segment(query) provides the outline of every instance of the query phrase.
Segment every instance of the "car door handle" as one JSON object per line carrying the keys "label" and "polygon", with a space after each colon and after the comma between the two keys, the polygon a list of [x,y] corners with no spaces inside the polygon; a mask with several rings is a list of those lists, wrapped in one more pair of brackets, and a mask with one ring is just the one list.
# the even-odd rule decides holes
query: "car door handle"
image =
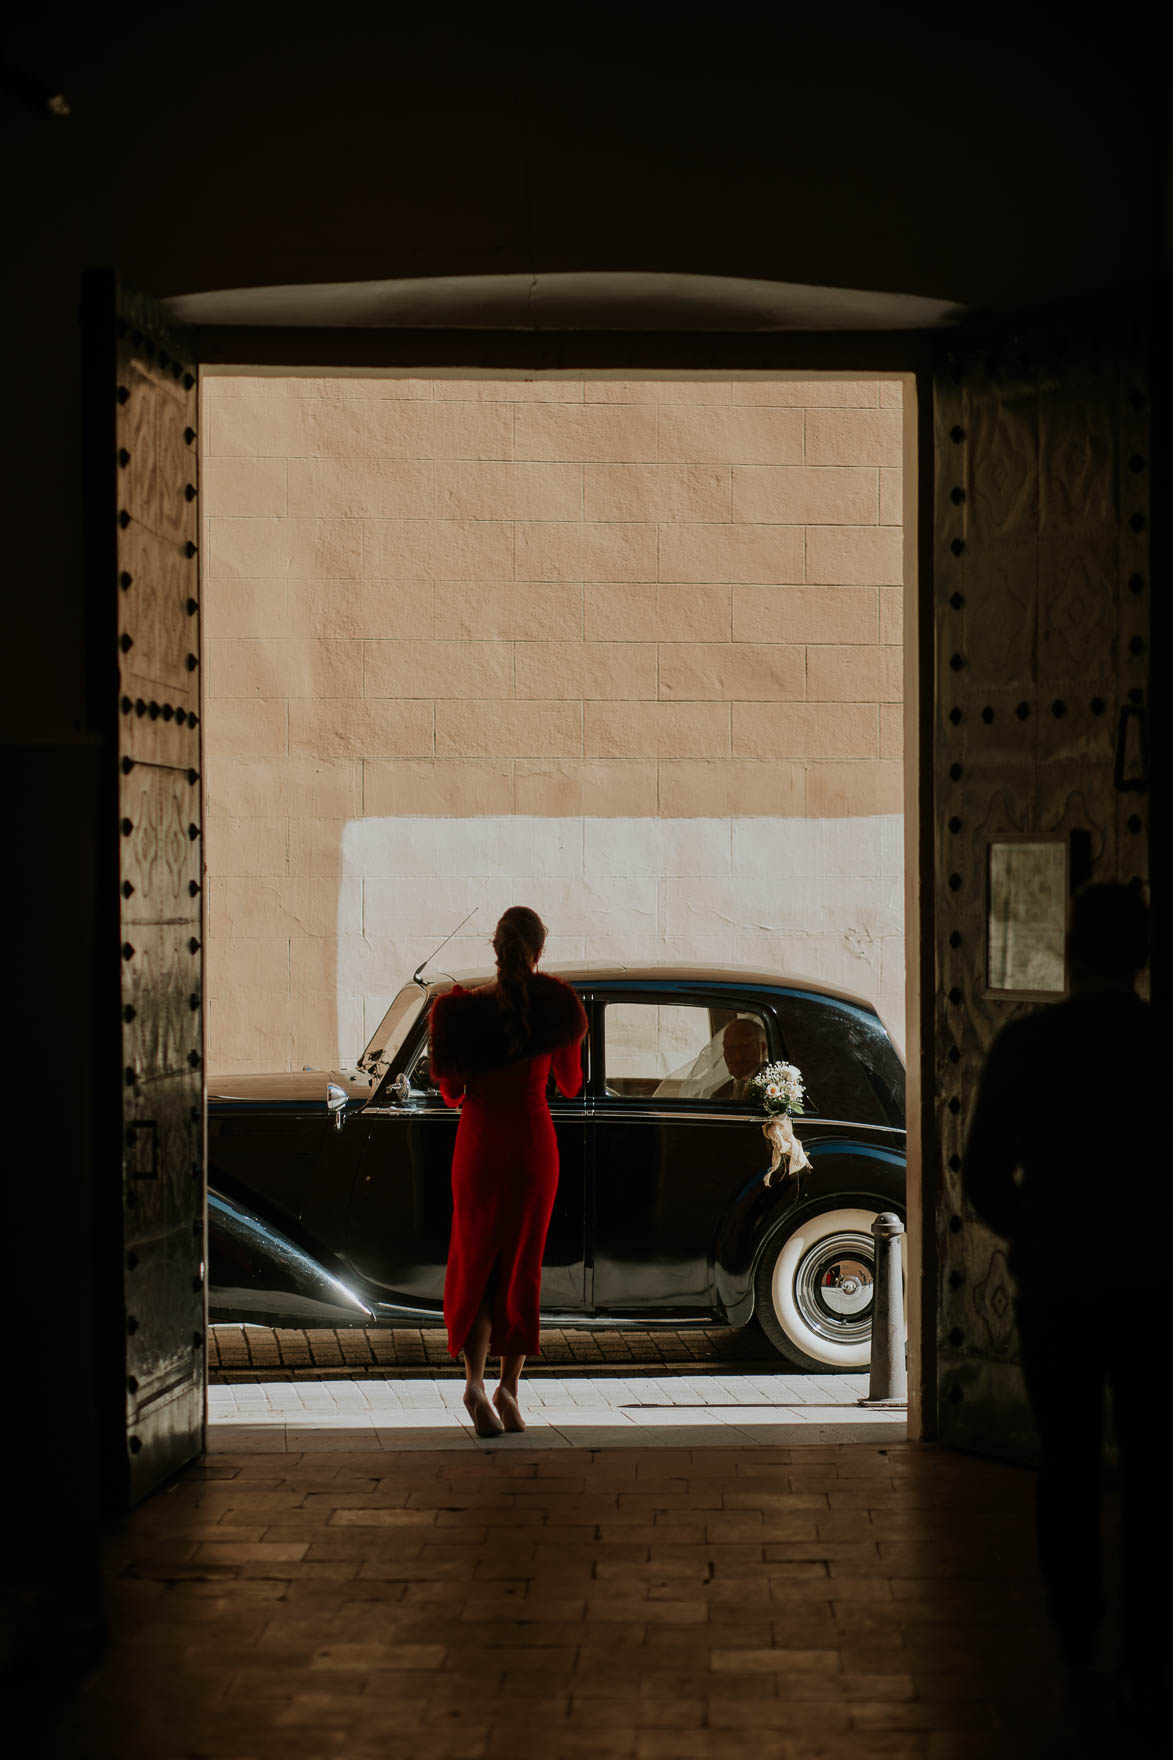
{"label": "car door handle", "polygon": [[336,1130],[342,1129],[346,1119],[346,1107],[348,1096],[345,1089],[328,1081],[326,1104],[328,1113],[332,1116]]}

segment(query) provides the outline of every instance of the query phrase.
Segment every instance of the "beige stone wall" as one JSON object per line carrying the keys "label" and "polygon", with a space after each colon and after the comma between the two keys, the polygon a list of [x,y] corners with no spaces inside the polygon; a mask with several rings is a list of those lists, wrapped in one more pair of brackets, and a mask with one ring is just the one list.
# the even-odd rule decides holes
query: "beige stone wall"
{"label": "beige stone wall", "polygon": [[[381,971],[365,993],[338,975],[371,939],[363,901],[372,876],[346,869],[346,827],[362,821],[438,818],[579,820],[872,819],[902,810],[901,386],[888,382],[563,382],[208,377],[204,382],[203,471],[209,897],[209,1035],[213,1070],[328,1062],[354,1055],[354,1039],[395,979]],[[896,996],[878,954],[857,988]],[[673,939],[663,912],[657,946]],[[497,873],[527,874],[511,857]]]}

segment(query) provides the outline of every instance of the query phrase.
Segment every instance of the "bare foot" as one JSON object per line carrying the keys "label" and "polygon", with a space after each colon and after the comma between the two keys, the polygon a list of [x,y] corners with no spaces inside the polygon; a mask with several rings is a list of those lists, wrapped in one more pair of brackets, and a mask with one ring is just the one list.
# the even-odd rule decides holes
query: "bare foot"
{"label": "bare foot", "polygon": [[506,1432],[520,1432],[526,1430],[526,1422],[521,1413],[516,1396],[499,1385],[492,1396],[492,1402],[500,1416],[503,1428]]}
{"label": "bare foot", "polygon": [[463,1402],[472,1420],[475,1433],[479,1438],[499,1435],[505,1427],[492,1405],[482,1385],[480,1388],[466,1387],[463,1397]]}

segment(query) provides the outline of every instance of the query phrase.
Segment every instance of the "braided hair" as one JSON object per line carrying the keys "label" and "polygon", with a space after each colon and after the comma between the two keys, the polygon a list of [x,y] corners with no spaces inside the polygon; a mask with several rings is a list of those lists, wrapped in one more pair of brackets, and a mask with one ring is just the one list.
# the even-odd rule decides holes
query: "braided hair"
{"label": "braided hair", "polygon": [[496,927],[492,943],[497,963],[497,1002],[501,1012],[506,1043],[512,1057],[522,1055],[530,1038],[529,985],[533,963],[540,955],[546,939],[546,929],[537,913],[528,907],[516,906],[505,910]]}

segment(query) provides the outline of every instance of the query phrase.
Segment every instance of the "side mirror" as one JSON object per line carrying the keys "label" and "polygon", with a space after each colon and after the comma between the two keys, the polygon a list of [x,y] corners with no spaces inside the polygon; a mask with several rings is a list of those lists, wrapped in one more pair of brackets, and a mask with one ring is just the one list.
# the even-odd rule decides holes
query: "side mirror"
{"label": "side mirror", "polygon": [[411,1090],[410,1082],[405,1072],[401,1071],[397,1075],[391,1085],[391,1091],[398,1103],[402,1104],[406,1103],[410,1096]]}
{"label": "side mirror", "polygon": [[345,1108],[348,1098],[346,1090],[332,1082],[328,1082],[326,1102],[328,1113],[333,1116],[336,1129],[341,1130],[345,1121]]}

